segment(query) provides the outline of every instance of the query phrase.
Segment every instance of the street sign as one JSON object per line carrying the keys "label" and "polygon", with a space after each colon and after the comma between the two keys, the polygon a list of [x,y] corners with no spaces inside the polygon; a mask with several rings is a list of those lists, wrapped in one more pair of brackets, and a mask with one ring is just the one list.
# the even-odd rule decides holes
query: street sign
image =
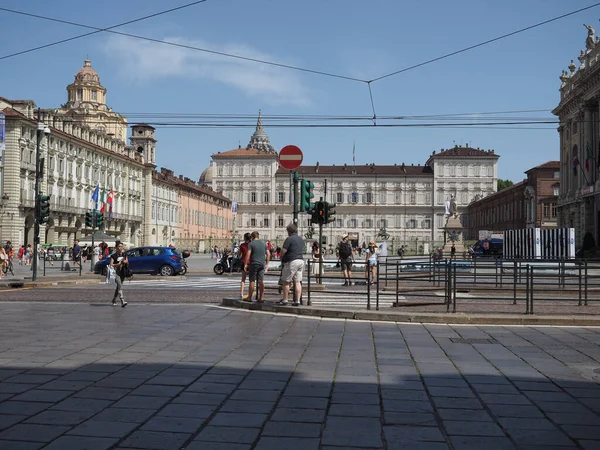
{"label": "street sign", "polygon": [[303,159],[303,155],[301,149],[296,146],[292,145],[288,145],[281,149],[279,153],[279,163],[284,169],[293,170],[297,169],[301,164]]}

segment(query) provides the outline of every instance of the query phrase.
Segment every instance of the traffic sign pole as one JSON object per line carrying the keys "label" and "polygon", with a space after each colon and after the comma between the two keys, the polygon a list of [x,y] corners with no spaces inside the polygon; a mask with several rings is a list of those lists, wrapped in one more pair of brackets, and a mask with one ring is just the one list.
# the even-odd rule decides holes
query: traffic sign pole
{"label": "traffic sign pole", "polygon": [[293,222],[297,227],[298,225],[298,197],[299,199],[298,190],[299,179],[298,176],[298,172],[294,172],[293,177],[293,193],[294,197],[293,202]]}

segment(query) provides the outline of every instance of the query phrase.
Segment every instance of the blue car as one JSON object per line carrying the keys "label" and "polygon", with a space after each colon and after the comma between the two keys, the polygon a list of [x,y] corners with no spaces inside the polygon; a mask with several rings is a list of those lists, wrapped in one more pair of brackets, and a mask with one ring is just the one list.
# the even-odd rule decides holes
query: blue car
{"label": "blue car", "polygon": [[[139,247],[130,249],[125,252],[129,261],[130,268],[134,274],[159,274],[163,276],[169,276],[179,274],[183,271],[182,257],[175,248],[169,247],[149,246],[151,247]],[[94,273],[105,275],[111,257],[110,256],[97,262],[94,267]]]}

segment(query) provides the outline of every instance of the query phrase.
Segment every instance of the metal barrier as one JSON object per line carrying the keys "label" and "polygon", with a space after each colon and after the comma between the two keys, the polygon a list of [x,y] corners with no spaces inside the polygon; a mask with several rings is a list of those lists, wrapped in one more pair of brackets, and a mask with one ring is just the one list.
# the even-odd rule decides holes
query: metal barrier
{"label": "metal barrier", "polygon": [[526,314],[543,313],[544,308],[553,304],[564,306],[600,306],[600,260],[553,260],[482,258],[460,260],[425,258],[409,258],[379,257],[377,269],[373,277],[367,263],[356,263],[358,270],[353,270],[353,288],[335,288],[335,284],[345,282],[341,268],[335,269],[335,261],[326,261],[327,269],[322,271],[321,283],[327,284],[325,288],[317,284],[312,269],[317,262],[308,259],[307,268],[306,289],[307,305],[312,306],[320,302],[333,306],[344,306],[344,302],[350,300],[358,308],[374,309],[378,311],[383,307],[397,306],[420,308],[433,311],[452,313],[463,311],[510,312],[516,314]]}

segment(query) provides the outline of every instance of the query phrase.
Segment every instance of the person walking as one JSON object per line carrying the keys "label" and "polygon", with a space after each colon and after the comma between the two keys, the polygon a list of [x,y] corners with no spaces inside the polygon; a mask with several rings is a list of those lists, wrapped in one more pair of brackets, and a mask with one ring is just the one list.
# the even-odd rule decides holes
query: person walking
{"label": "person walking", "polygon": [[346,233],[342,234],[342,239],[338,245],[338,257],[344,277],[344,281],[343,286],[351,286],[352,284],[351,278],[352,272],[352,267],[354,260],[354,258],[351,244],[348,241],[350,236]]}
{"label": "person walking", "polygon": [[19,265],[23,265],[23,263],[25,252],[25,246],[23,245],[20,246],[18,253]]}
{"label": "person walking", "polygon": [[33,250],[31,244],[28,244],[25,250],[25,265],[28,266],[31,264],[31,259],[33,254]]}
{"label": "person walking", "polygon": [[456,258],[456,248],[454,242],[451,247],[450,254],[451,256],[451,260],[455,260]]}
{"label": "person walking", "polygon": [[248,249],[245,262],[244,270],[248,271],[249,279],[249,289],[247,298],[244,299],[247,301],[252,301],[252,295],[253,295],[256,282],[258,282],[258,302],[261,303],[264,301],[264,273],[270,261],[270,254],[265,243],[259,239],[259,232],[254,230],[251,234],[251,240],[248,245]]}
{"label": "person walking", "polygon": [[249,244],[251,240],[251,234],[247,232],[243,236],[245,241],[240,245],[239,250],[239,258],[245,263],[242,267],[242,272],[240,284],[240,298],[244,299],[244,295],[245,283],[247,276],[247,272],[245,264]]}
{"label": "person walking", "polygon": [[370,274],[370,284],[374,284],[376,277],[377,263],[378,247],[374,241],[370,241],[367,249],[366,250],[366,255],[365,264],[366,272],[365,274],[368,284],[369,280],[369,272]]}
{"label": "person walking", "polygon": [[312,248],[312,272],[315,276],[316,282],[317,284],[321,284],[321,280],[319,270],[320,265],[321,253],[320,247],[318,242],[314,242]]}
{"label": "person walking", "polygon": [[111,258],[110,265],[115,269],[116,273],[116,286],[114,294],[112,301],[112,305],[116,307],[116,300],[118,296],[121,302],[121,306],[124,307],[128,304],[124,299],[123,290],[123,284],[125,277],[125,267],[128,266],[128,259],[124,252],[122,242],[118,242],[117,247],[115,252]]}
{"label": "person walking", "polygon": [[301,282],[304,265],[303,254],[304,243],[302,238],[297,233],[297,227],[294,223],[290,223],[286,228],[288,236],[284,242],[281,254],[281,260],[283,264],[283,268],[281,277],[283,286],[283,297],[279,304],[284,305],[288,305],[288,300],[291,282],[294,281],[294,293],[293,306],[299,306],[302,292]]}
{"label": "person walking", "polygon": [[0,279],[4,278],[6,271],[8,263],[8,256],[6,253],[5,249],[2,247],[0,247]]}
{"label": "person walking", "polygon": [[50,265],[54,265],[55,254],[55,250],[52,243],[51,242],[47,250],[47,259],[50,263]]}
{"label": "person walking", "polygon": [[79,241],[75,238],[72,250],[73,265],[75,269],[79,263],[80,268],[81,266],[81,248],[79,245]]}

